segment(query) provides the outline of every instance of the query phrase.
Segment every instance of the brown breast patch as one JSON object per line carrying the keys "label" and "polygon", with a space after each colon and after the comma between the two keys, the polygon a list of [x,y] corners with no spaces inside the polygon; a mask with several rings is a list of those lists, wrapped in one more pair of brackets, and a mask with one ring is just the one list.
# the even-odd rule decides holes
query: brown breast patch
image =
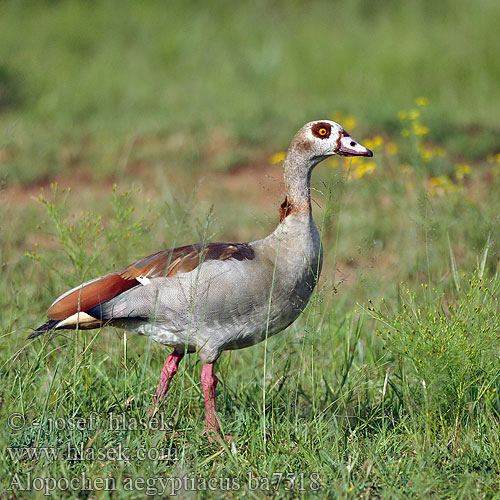
{"label": "brown breast patch", "polygon": [[285,200],[281,203],[279,211],[280,221],[280,223],[289,215],[294,211],[293,206],[289,201],[287,196],[285,196]]}

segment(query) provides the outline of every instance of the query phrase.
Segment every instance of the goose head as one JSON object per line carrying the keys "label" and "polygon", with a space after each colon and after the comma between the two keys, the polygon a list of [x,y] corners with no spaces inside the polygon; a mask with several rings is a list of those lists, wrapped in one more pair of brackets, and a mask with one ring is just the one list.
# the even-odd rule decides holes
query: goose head
{"label": "goose head", "polygon": [[348,134],[340,124],[329,120],[320,120],[307,123],[297,133],[292,141],[289,151],[289,156],[294,157],[294,161],[300,159],[311,168],[324,159],[334,155],[347,156],[358,156],[373,157],[373,152],[356,141]]}
{"label": "goose head", "polygon": [[312,170],[318,163],[327,158],[334,155],[347,156],[358,156],[373,157],[373,152],[356,141],[338,123],[328,120],[320,120],[307,123],[297,133],[291,143],[283,164],[283,172],[286,190],[285,199],[280,208],[280,223],[290,214],[296,212],[311,213],[310,188],[310,181]]}

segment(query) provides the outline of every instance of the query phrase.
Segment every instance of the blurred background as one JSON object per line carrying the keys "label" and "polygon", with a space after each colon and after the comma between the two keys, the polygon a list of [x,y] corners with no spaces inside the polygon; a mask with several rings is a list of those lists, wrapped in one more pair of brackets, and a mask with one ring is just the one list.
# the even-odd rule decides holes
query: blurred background
{"label": "blurred background", "polygon": [[401,2],[394,0],[232,2],[221,0],[209,3],[176,0],[167,2],[95,1],[2,1],[0,8],[0,133],[3,144],[0,168],[9,182],[26,184],[80,169],[98,178],[115,170],[123,151],[131,147],[130,162],[162,162],[179,171],[227,169],[258,157],[258,152],[285,148],[294,132],[306,121],[327,117],[332,111],[343,111],[358,118],[359,131],[395,132],[398,127],[397,112],[412,105],[417,97],[426,96],[431,103],[426,118],[432,132],[428,140],[446,144],[455,154],[478,159],[498,148],[500,105],[500,72],[498,34],[500,7],[496,0],[456,0]]}

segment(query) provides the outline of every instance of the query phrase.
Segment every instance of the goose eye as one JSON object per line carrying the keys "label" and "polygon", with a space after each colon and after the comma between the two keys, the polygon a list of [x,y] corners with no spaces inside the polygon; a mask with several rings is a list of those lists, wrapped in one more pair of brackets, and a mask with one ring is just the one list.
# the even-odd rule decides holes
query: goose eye
{"label": "goose eye", "polygon": [[331,133],[331,126],[328,124],[324,122],[319,122],[321,123],[316,123],[312,128],[312,134],[317,137],[323,139],[325,139],[329,137]]}

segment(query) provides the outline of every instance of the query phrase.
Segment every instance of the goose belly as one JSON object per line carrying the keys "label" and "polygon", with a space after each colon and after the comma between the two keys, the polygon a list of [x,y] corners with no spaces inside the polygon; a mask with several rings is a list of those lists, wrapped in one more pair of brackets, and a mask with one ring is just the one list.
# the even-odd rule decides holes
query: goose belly
{"label": "goose belly", "polygon": [[[311,272],[300,273],[291,279],[290,274],[281,272],[278,268],[275,274],[268,272],[257,272],[252,268],[245,270],[244,265],[238,277],[233,268],[230,274],[231,282],[224,282],[220,269],[216,280],[207,279],[207,273],[199,276],[195,288],[194,283],[184,284],[184,293],[175,293],[178,303],[174,303],[174,296],[164,291],[158,294],[158,302],[154,319],[142,320],[121,320],[121,325],[133,333],[149,336],[155,341],[184,352],[203,352],[207,358],[216,357],[224,350],[240,349],[257,343],[281,331],[293,322],[305,308],[314,288],[316,276]],[[184,297],[183,301],[177,298]]]}

